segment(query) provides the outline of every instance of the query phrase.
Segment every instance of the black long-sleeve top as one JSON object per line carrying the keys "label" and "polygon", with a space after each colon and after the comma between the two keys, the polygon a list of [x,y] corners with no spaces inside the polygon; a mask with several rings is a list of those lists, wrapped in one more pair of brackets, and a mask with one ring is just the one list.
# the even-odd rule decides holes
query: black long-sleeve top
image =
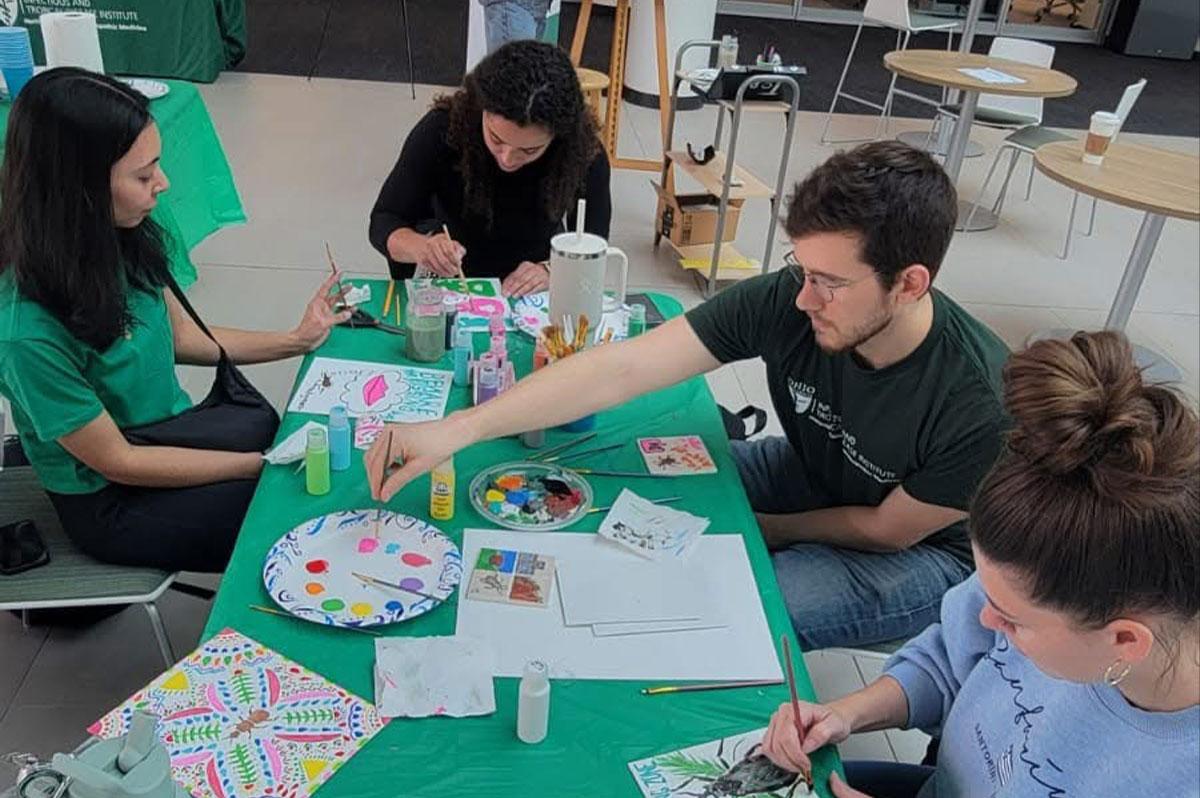
{"label": "black long-sleeve top", "polygon": [[[369,237],[373,246],[387,258],[393,278],[411,277],[414,265],[392,261],[387,250],[387,238],[398,228],[411,228],[420,232],[437,231],[445,222],[453,238],[467,249],[463,268],[469,276],[504,278],[523,261],[542,261],[548,259],[550,237],[563,230],[562,220],[546,218],[541,183],[549,163],[545,156],[509,174],[490,161],[494,186],[493,222],[490,231],[482,218],[464,213],[464,181],[459,168],[460,153],[447,144],[449,113],[435,108],[426,114],[411,131],[392,170],[383,185],[370,216]],[[589,167],[579,195],[587,199],[585,230],[607,238],[611,218],[610,167],[603,149]],[[567,221],[568,229],[574,229],[575,208],[571,207]]]}

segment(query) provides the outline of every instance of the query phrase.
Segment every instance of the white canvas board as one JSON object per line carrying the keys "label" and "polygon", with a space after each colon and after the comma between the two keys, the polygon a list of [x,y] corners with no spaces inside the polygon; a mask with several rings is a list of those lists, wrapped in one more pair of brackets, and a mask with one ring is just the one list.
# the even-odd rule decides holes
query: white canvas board
{"label": "white canvas board", "polygon": [[622,548],[623,556],[602,564],[578,561],[559,565],[558,585],[564,621],[569,626],[624,622],[686,620],[704,619],[712,615],[706,589],[709,579],[703,567],[649,562],[632,555]]}
{"label": "white canvas board", "polygon": [[[497,654],[497,677],[519,677],[528,659],[540,659],[549,665],[552,678],[660,681],[671,680],[721,681],[783,678],[742,536],[731,534],[705,534],[698,542],[686,566],[705,569],[710,603],[731,624],[723,628],[692,631],[663,638],[645,634],[597,637],[590,626],[568,627],[556,612],[530,612],[527,608],[489,602],[459,601],[456,632],[489,641]],[[523,548],[534,544],[539,552],[556,558],[557,564],[584,564],[598,569],[620,567],[633,559],[628,553],[591,533],[532,533],[470,529],[464,531],[463,555],[466,562],[473,562],[482,547]],[[560,598],[551,594],[552,607]]]}

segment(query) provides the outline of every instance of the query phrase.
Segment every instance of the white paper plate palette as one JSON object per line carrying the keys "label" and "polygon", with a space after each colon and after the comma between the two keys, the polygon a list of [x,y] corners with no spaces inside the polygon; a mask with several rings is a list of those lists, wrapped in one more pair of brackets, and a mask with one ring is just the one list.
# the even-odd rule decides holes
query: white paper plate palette
{"label": "white paper plate palette", "polygon": [[[411,619],[428,612],[450,597],[462,578],[462,555],[456,544],[432,525],[411,516],[385,511],[381,514],[376,535],[377,509],[335,512],[306,521],[283,535],[268,552],[263,569],[264,586],[280,608],[299,618],[319,624],[347,627],[377,626]],[[368,582],[355,574],[390,583],[394,588]]]}

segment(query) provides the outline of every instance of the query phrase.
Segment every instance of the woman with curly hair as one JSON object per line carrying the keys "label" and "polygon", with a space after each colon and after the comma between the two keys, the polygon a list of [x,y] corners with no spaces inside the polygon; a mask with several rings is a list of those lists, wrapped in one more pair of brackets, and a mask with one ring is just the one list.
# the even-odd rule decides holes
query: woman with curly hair
{"label": "woman with curly hair", "polygon": [[409,135],[371,213],[369,234],[372,245],[388,258],[393,279],[412,277],[416,268],[436,276],[456,276],[461,265],[469,277],[501,277],[504,294],[515,297],[547,288],[549,239],[565,226],[573,230],[576,199],[587,198],[586,231],[607,238],[611,213],[608,161],[599,140],[594,119],[584,102],[575,71],[567,55],[553,45],[525,40],[509,43],[481,61],[454,95],[439,97]]}

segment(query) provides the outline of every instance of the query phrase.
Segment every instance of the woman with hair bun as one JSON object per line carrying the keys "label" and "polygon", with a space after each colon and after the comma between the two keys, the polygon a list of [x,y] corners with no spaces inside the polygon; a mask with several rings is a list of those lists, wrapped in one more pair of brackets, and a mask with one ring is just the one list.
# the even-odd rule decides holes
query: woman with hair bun
{"label": "woman with hair bun", "polygon": [[455,276],[462,266],[469,277],[501,277],[504,294],[514,297],[547,288],[549,240],[557,232],[574,228],[576,201],[587,198],[586,230],[607,239],[611,214],[608,161],[599,141],[594,117],[585,104],[571,59],[556,46],[530,40],[507,43],[481,61],[454,95],[441,97],[411,131],[370,215],[369,237],[373,246],[388,258],[393,279],[410,278],[418,267],[424,275]]}
{"label": "woman with hair bun", "polygon": [[891,657],[881,678],[866,688],[824,705],[801,704],[799,721],[806,734],[801,742],[790,705],[777,709],[764,739],[763,750],[780,766],[801,771],[811,751],[863,730],[922,727],[941,737],[936,768],[892,763],[846,763],[849,785],[836,778],[830,782],[834,796],[1173,796],[1200,796],[1200,626],[1200,434],[1195,411],[1171,390],[1143,382],[1126,340],[1116,332],[1078,333],[1069,341],[1042,341],[1010,359],[1005,376],[1005,403],[1013,423],[1007,448],[981,485],[969,512],[977,574],[944,595],[940,620]]}

